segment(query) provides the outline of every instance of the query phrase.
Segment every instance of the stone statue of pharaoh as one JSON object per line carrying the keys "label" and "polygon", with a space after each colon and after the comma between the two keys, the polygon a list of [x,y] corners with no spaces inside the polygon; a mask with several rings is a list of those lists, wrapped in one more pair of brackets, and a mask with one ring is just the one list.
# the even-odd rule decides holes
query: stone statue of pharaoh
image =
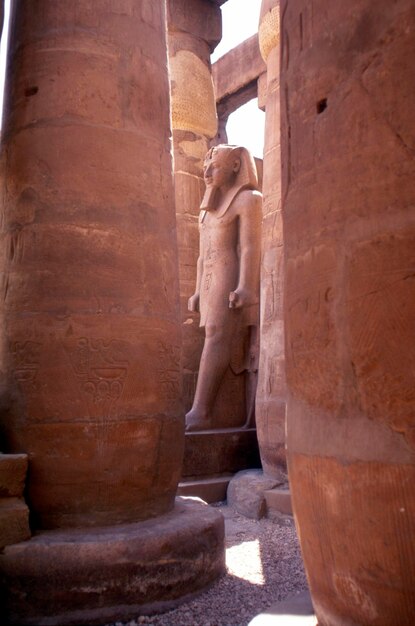
{"label": "stone statue of pharaoh", "polygon": [[[200,326],[205,328],[205,340],[202,354],[193,406],[186,416],[186,431],[210,429],[212,422],[212,410],[219,387],[231,359],[232,342],[243,327],[250,327],[251,347],[247,359],[255,360],[255,349],[259,319],[260,243],[261,237],[262,197],[257,189],[258,185],[255,162],[246,148],[222,144],[212,148],[206,156],[204,164],[204,175],[206,190],[202,201],[199,221],[200,239],[200,252],[197,265],[196,291],[189,299],[188,305],[189,311],[200,311]],[[247,407],[248,421],[253,413],[255,394],[251,379],[250,400]],[[250,371],[248,364],[246,370]]]}

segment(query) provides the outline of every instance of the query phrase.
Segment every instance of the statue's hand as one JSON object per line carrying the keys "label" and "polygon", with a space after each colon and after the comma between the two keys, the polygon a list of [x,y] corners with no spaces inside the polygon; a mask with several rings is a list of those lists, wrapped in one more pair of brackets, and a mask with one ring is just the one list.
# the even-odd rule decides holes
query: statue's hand
{"label": "statue's hand", "polygon": [[191,312],[199,312],[199,295],[200,294],[196,293],[189,298],[188,303],[188,310]]}
{"label": "statue's hand", "polygon": [[229,297],[229,308],[240,308],[257,303],[258,301],[257,297],[252,293],[246,290],[237,288],[235,291],[230,292]]}

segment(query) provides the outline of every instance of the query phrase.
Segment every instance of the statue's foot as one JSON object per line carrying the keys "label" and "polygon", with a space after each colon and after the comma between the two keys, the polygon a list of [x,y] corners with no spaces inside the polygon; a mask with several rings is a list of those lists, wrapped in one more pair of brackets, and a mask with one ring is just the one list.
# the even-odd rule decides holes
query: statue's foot
{"label": "statue's foot", "polygon": [[205,414],[195,409],[191,409],[186,415],[186,432],[205,430],[209,430],[211,427],[211,421],[209,417]]}

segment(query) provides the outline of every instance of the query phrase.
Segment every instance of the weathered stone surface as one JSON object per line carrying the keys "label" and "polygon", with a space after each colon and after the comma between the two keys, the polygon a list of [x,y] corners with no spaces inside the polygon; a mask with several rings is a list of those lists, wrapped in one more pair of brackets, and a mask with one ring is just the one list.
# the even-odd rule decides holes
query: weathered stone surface
{"label": "weathered stone surface", "polygon": [[0,454],[0,498],[9,497],[22,497],[25,484],[28,462],[28,457],[24,454]]}
{"label": "weathered stone surface", "polygon": [[291,493],[289,489],[283,489],[278,487],[265,491],[264,493],[267,509],[267,514],[271,514],[275,512],[284,514],[285,515],[293,515],[292,505],[291,498]]}
{"label": "weathered stone surface", "polygon": [[5,546],[29,539],[31,534],[29,526],[29,511],[23,499],[12,497],[0,498],[0,550]]}
{"label": "weathered stone surface", "polygon": [[258,77],[257,85],[258,95],[258,107],[265,112],[267,92],[267,73],[265,72]]}
{"label": "weathered stone surface", "polygon": [[103,524],[133,521],[163,513],[173,506],[183,451],[177,264],[169,114],[169,87],[166,49],[164,2],[148,0],[92,5],[79,0],[69,3],[44,0],[40,9],[37,3],[14,3],[2,149],[8,155],[1,174],[8,191],[3,196],[1,241],[3,277],[2,331],[7,333],[1,366],[7,375],[8,412],[1,412],[8,451],[28,453],[31,469],[28,484],[28,501],[38,527],[52,527]]}
{"label": "weathered stone surface", "polygon": [[[212,80],[209,63],[205,63],[203,59],[194,51],[183,48],[170,55],[171,84],[172,96],[172,118],[173,128],[195,133],[197,135],[204,135],[211,138],[217,134],[217,120]],[[172,35],[170,39],[176,39]]]}
{"label": "weathered stone surface", "polygon": [[287,407],[287,444],[292,495],[313,601],[319,623],[335,626],[350,623],[381,626],[392,624],[409,626],[415,622],[415,543],[415,449],[413,411],[415,404],[413,377],[415,362],[413,326],[415,311],[415,219],[415,134],[413,120],[415,89],[413,74],[415,16],[411,0],[379,1],[375,10],[369,0],[325,1],[313,6],[300,0],[281,0],[281,53],[283,210],[286,257],[285,317],[286,327],[288,402]]}
{"label": "weathered stone surface", "polygon": [[263,192],[262,260],[261,269],[261,328],[258,388],[256,403],[256,414],[258,438],[263,468],[266,474],[278,476],[282,468],[286,467],[285,438],[285,420],[286,408],[283,297],[284,282],[283,241],[281,210],[281,187],[280,183],[281,161],[280,136],[280,62],[279,29],[269,31],[279,10],[279,0],[263,0],[260,20],[259,41],[267,66],[266,108],[265,125]]}
{"label": "weathered stone surface", "polygon": [[280,21],[279,0],[262,0],[260,15],[258,34],[260,52],[264,61],[267,61],[269,56],[273,50],[278,46],[280,38]]}
{"label": "weathered stone surface", "polygon": [[[394,622],[408,626],[413,622],[415,603],[413,584],[413,523],[415,512],[413,493],[415,470],[413,465],[376,462],[347,462],[333,458],[293,454],[290,461],[290,477],[292,486],[294,511],[300,528],[301,543],[310,582],[310,587],[317,616],[323,615],[325,620],[329,610],[334,617],[331,623],[340,625],[351,619],[356,623],[381,624],[386,626]],[[377,568],[377,574],[372,577],[363,575],[369,566]],[[333,591],[330,599],[322,595],[325,590]],[[392,614],[403,616],[391,618]]]}
{"label": "weathered stone surface", "polygon": [[262,191],[263,181],[263,159],[258,157],[254,157],[254,159],[257,171],[258,181],[258,187],[260,191]]}
{"label": "weathered stone surface", "polygon": [[185,450],[182,476],[186,478],[195,477],[205,477],[218,474],[231,473],[251,467],[260,467],[260,462],[255,429],[221,429],[223,430],[191,432],[185,434]]}
{"label": "weathered stone surface", "polygon": [[5,599],[6,616],[13,624],[31,626],[77,626],[81,624],[99,624],[128,619],[139,615],[167,610],[212,582],[224,572],[224,524],[222,515],[216,510],[196,500],[178,497],[174,510],[154,520],[105,528],[41,532],[27,542],[7,547],[0,557],[0,568],[6,584]]}
{"label": "weathered stone surface", "polygon": [[228,504],[233,507],[241,514],[254,519],[259,519],[266,514],[266,508],[265,491],[273,488],[284,481],[283,477],[279,480],[265,475],[262,470],[251,469],[243,471],[237,473],[231,480],[228,487],[227,496]]}
{"label": "weathered stone surface", "polygon": [[209,46],[212,53],[222,36],[222,23],[221,12],[218,6],[205,0],[191,0],[190,5],[188,0],[168,0],[167,4],[168,8],[168,22],[170,32],[175,31],[180,31],[192,34],[193,37],[206,42]]}

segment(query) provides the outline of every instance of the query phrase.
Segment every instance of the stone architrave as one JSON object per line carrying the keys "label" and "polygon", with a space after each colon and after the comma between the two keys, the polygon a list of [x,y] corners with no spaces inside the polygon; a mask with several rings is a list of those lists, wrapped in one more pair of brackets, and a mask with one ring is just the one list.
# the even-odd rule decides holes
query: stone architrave
{"label": "stone architrave", "polygon": [[264,155],[263,168],[263,215],[262,238],[261,291],[261,325],[258,387],[256,403],[256,415],[257,433],[262,463],[265,474],[279,477],[282,471],[286,470],[285,439],[285,413],[286,403],[283,301],[283,241],[281,211],[281,189],[280,182],[281,160],[280,137],[280,69],[279,20],[279,0],[263,0],[261,8],[259,30],[259,44],[262,56],[267,66],[267,78]]}
{"label": "stone architrave", "polygon": [[193,407],[186,415],[186,430],[208,430],[215,426],[220,428],[226,426],[214,412],[217,393],[226,371],[229,366],[246,373],[247,416],[245,425],[252,427],[254,418],[254,401],[256,389],[257,355],[257,339],[259,316],[259,284],[261,217],[261,195],[257,190],[257,178],[255,162],[249,152],[244,147],[219,145],[208,151],[204,165],[204,174],[206,190],[201,206],[199,222],[200,244],[195,292],[189,300],[189,311],[200,311],[200,324],[205,330],[205,340],[200,365]]}
{"label": "stone architrave", "polygon": [[261,56],[258,44],[258,35],[255,34],[219,58],[212,66],[212,74],[215,90],[219,129],[214,144],[228,143],[226,136],[226,125],[230,114],[258,95],[258,79],[267,69]]}
{"label": "stone architrave", "polygon": [[174,506],[184,447],[184,414],[181,390],[178,272],[172,172],[169,85],[166,44],[165,3],[161,0],[102,2],[13,2],[3,135],[1,230],[1,370],[7,377],[2,389],[0,432],[9,452],[28,454],[27,500],[37,534],[28,541],[6,547],[0,556],[1,592],[9,621],[14,624],[45,624],[102,623],[136,615],[144,604],[146,611],[160,610],[161,603],[175,602],[209,583],[223,571],[223,522],[192,503]]}
{"label": "stone architrave", "polygon": [[287,398],[287,445],[289,474],[299,535],[319,625],[412,626],[415,622],[415,388],[414,384],[415,362],[414,321],[415,317],[415,88],[413,60],[415,56],[415,16],[413,0],[380,0],[375,4],[369,0],[305,2],[301,0],[281,0],[282,188],[285,259],[285,299]]}

